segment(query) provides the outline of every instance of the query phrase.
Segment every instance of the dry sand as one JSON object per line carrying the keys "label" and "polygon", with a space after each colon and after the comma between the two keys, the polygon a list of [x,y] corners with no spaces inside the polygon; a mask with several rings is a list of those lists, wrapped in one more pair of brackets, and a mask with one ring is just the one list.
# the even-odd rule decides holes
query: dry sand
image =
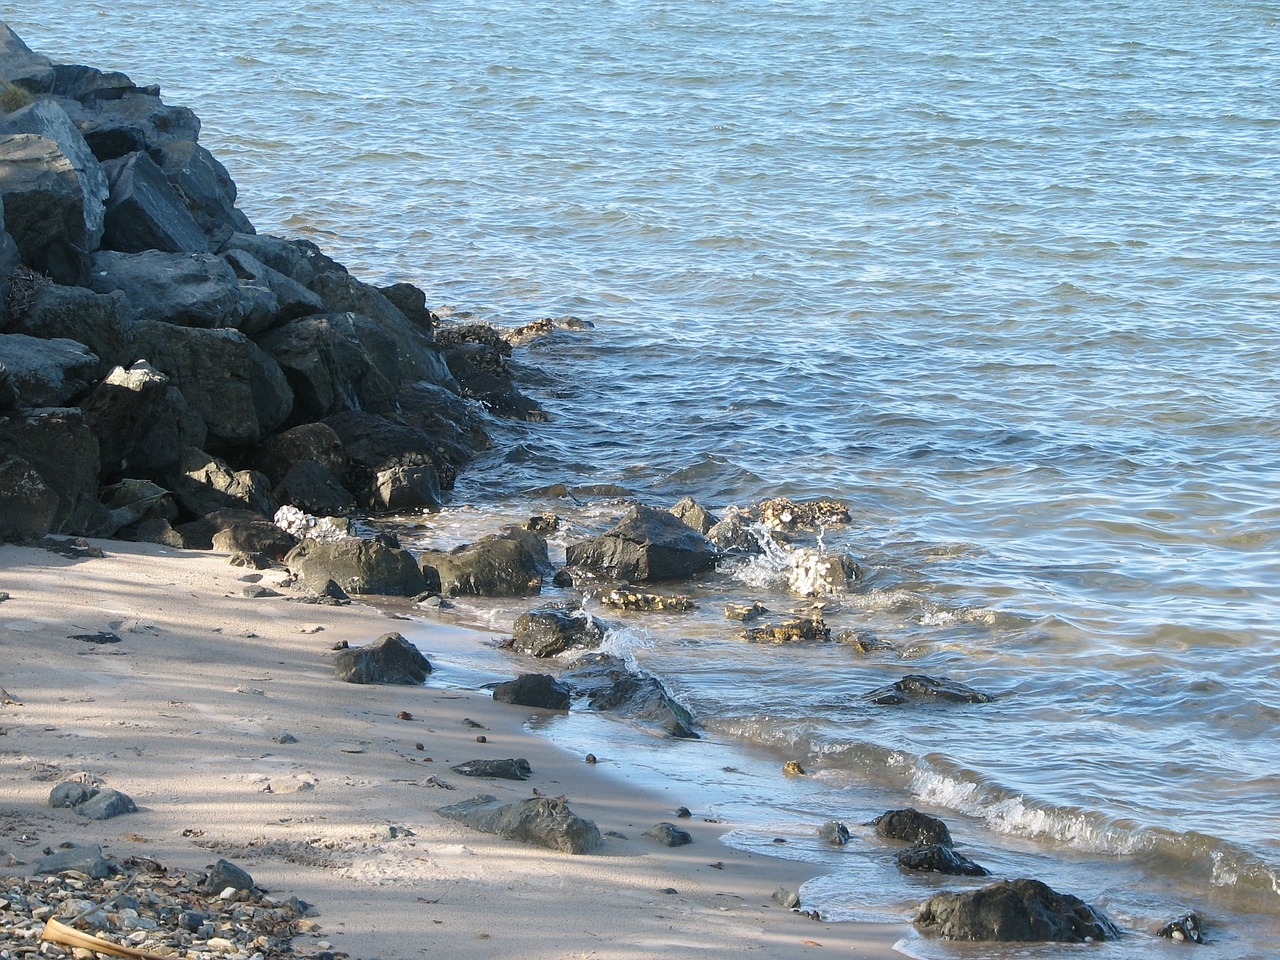
{"label": "dry sand", "polygon": [[[734,823],[679,820],[696,838],[688,847],[663,848],[642,832],[673,815],[671,792],[641,790],[527,732],[525,723],[535,711],[494,703],[487,693],[432,687],[360,686],[335,681],[329,660],[335,642],[368,643],[398,625],[369,605],[318,606],[242,596],[250,570],[229,566],[224,555],[177,551],[151,545],[94,541],[106,558],[70,560],[39,548],[0,545],[0,657],[0,684],[14,702],[0,706],[0,848],[27,862],[61,841],[101,845],[107,857],[149,856],[176,867],[198,869],[223,856],[244,867],[262,887],[316,904],[321,938],[354,958],[580,958],[798,956],[900,957],[891,947],[906,932],[899,926],[816,922],[781,908],[770,896],[780,885],[795,889],[811,875],[805,865],[739,852],[717,842]],[[572,809],[613,834],[592,854],[574,857],[488,836],[437,816],[435,808],[485,792],[518,800],[536,791],[567,796]],[[85,770],[133,797],[141,811],[99,823],[47,805],[49,790],[59,779]],[[448,767],[473,758],[528,758],[534,774],[527,782],[475,780],[456,775]],[[98,645],[70,636],[114,632],[122,642]],[[262,586],[278,584],[283,571],[265,571]],[[406,828],[413,835],[391,838],[389,827]],[[285,732],[298,742],[275,742]]]}

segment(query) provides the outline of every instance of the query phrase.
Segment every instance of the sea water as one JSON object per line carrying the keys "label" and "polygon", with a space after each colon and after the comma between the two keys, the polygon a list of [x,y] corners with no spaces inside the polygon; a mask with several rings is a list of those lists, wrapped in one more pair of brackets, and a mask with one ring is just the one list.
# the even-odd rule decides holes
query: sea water
{"label": "sea water", "polygon": [[[203,118],[202,140],[227,166],[259,231],[311,238],[368,281],[418,283],[436,305],[502,325],[570,314],[595,324],[590,332],[560,332],[516,353],[548,424],[492,424],[496,447],[465,474],[445,511],[397,523],[413,546],[450,546],[543,511],[564,518],[551,550],[609,526],[626,504],[586,488],[610,483],[655,506],[689,494],[716,511],[772,496],[840,498],[853,523],[821,532],[823,547],[856,557],[864,577],[823,611],[828,624],[887,645],[867,655],[840,644],[750,647],[721,615],[723,603],[759,601],[778,612],[803,604],[785,589],[786,555],[736,563],[692,588],[700,608],[689,615],[611,615],[610,647],[659,675],[702,721],[703,741],[663,742],[615,723],[608,748],[593,717],[573,717],[547,731],[569,746],[615,756],[628,777],[679,779],[688,803],[746,824],[729,842],[822,864],[830,873],[805,887],[805,899],[831,918],[905,919],[930,891],[982,882],[903,875],[865,822],[887,808],[913,805],[947,819],[964,852],[1002,876],[1033,876],[1105,908],[1131,935],[1104,956],[1167,955],[1149,929],[1192,908],[1231,957],[1274,956],[1280,910],[1279,662],[1280,493],[1280,7],[1270,2],[651,0],[349,4],[317,0],[25,2],[0,8],[28,45],[59,60],[122,70]],[[873,706],[863,694],[910,672],[949,677],[995,696],[993,703],[923,708]],[[518,605],[463,603],[453,615],[508,631]],[[902,946],[915,955],[1011,956],[1023,948],[963,949],[920,938]],[[823,849],[813,828],[832,817],[851,825],[854,844]],[[581,489],[576,499],[535,492],[554,483]],[[782,777],[791,758],[810,775]]]}

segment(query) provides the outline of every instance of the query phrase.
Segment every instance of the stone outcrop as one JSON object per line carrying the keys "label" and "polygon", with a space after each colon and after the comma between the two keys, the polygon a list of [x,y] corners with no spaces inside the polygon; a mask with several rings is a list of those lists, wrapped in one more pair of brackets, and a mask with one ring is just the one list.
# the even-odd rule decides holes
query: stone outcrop
{"label": "stone outcrop", "polygon": [[660,581],[687,577],[713,568],[718,553],[708,539],[669,512],[636,504],[613,528],[601,535],[570,545],[566,553],[566,564],[571,567],[582,567],[613,578],[634,582]]}
{"label": "stone outcrop", "polygon": [[468,595],[489,596],[525,596],[539,594],[543,578],[553,574],[545,541],[534,534],[516,527],[508,527],[502,533],[485,537],[475,543],[458,547],[451,551],[424,551],[419,558],[420,565],[434,570],[439,579],[441,592],[450,596]]}
{"label": "stone outcrop", "polygon": [[1119,939],[1119,929],[1105,914],[1071,894],[1060,894],[1041,882],[1027,879],[997,882],[977,890],[936,894],[922,904],[915,919],[916,925],[933,930],[946,939],[966,941],[1044,942],[1076,943]]}

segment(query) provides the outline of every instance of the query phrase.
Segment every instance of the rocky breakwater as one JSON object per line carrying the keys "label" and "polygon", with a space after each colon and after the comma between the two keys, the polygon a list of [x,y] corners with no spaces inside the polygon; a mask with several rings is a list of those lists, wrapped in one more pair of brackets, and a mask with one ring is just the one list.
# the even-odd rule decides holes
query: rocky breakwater
{"label": "rocky breakwater", "polygon": [[[49,61],[0,23],[0,541],[59,534],[136,539],[207,549],[226,528],[271,517],[284,504],[320,516],[438,506],[460,468],[489,443],[484,423],[491,415],[538,421],[543,412],[512,383],[506,359],[525,333],[506,338],[482,323],[440,328],[423,292],[407,283],[377,288],[358,279],[309,241],[259,235],[237,204],[237,188],[221,163],[199,143],[200,121],[189,108],[165,104],[156,86],[138,86],[122,73]],[[266,538],[269,553],[278,558],[293,544],[277,535]]]}

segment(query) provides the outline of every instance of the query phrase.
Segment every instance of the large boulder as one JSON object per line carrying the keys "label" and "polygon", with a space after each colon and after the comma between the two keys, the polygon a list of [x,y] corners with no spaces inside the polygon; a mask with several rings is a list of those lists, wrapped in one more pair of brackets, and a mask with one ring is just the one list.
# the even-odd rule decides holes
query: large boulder
{"label": "large boulder", "polygon": [[636,582],[656,581],[683,578],[710,569],[715,563],[717,552],[707,538],[668,512],[636,504],[617,525],[602,535],[569,545],[566,555],[567,566],[586,568],[613,578]]}
{"label": "large boulder", "polygon": [[317,516],[339,516],[351,512],[357,506],[352,496],[328,469],[315,461],[298,461],[291,466],[279,484],[272,490],[271,499],[276,505],[290,505]]}
{"label": "large boulder", "polygon": [[106,207],[106,221],[102,244],[108,249],[126,252],[153,250],[175,253],[206,253],[210,249],[207,238],[159,166],[144,152],[135,152],[102,164],[110,185],[110,194]]}
{"label": "large boulder", "polygon": [[4,482],[0,482],[0,540],[53,533],[98,536],[113,532],[109,513],[98,501],[98,443],[79,410],[74,408],[47,408],[0,420],[0,469]]}
{"label": "large boulder", "polygon": [[570,705],[571,693],[570,688],[549,674],[522,674],[512,680],[500,683],[493,688],[492,696],[495,701],[541,709],[567,711]]}
{"label": "large boulder", "polygon": [[440,579],[442,592],[448,595],[511,596],[534,595],[540,593],[542,580],[553,572],[548,556],[546,542],[534,534],[516,527],[508,527],[502,533],[485,537],[475,543],[458,547],[449,552],[425,551],[419,557],[420,566],[434,568]]}
{"label": "large boulder", "polygon": [[58,407],[67,405],[86,392],[97,379],[100,360],[81,343],[65,339],[44,340],[20,334],[0,334],[0,362],[8,371],[21,405],[27,407]]}
{"label": "large boulder", "polygon": [[95,250],[103,237],[105,206],[109,193],[108,182],[96,158],[66,112],[56,102],[41,100],[10,114],[0,124],[0,133],[32,134],[44,137],[54,142],[73,167],[80,187],[86,239],[89,251]]}
{"label": "large boulder", "polygon": [[482,795],[469,800],[439,808],[437,812],[448,819],[459,821],[476,830],[533,845],[575,854],[587,853],[601,843],[601,832],[594,823],[574,814],[564,800],[540,797],[511,802],[504,802],[490,795]]}
{"label": "large boulder", "polygon": [[269,520],[261,518],[232,524],[216,532],[211,541],[213,550],[234,555],[260,555],[276,561],[280,560],[298,543],[298,539]]}
{"label": "large boulder", "polygon": [[1042,882],[1027,879],[997,882],[977,890],[936,894],[922,904],[915,919],[916,925],[933,930],[946,939],[968,941],[1040,942],[1048,941],[1073,943],[1119,939],[1120,931],[1106,915],[1073,895],[1057,893]]}
{"label": "large boulder", "polygon": [[54,68],[50,58],[32,52],[26,45],[4,22],[0,21],[0,82],[11,83],[33,93],[44,93],[51,89],[54,77]]}
{"label": "large boulder", "polygon": [[272,513],[268,480],[262,475],[252,470],[233,470],[222,460],[198,449],[185,450],[179,464],[179,472],[172,485],[177,500],[188,513],[195,516],[202,516],[221,509],[241,509],[262,516]]}
{"label": "large boulder", "polygon": [[331,579],[348,594],[369,594],[414,596],[425,591],[427,583],[409,551],[388,546],[378,541],[351,538],[335,542],[304,540],[285,557],[284,563],[305,588],[317,593],[323,591]]}
{"label": "large boulder", "polygon": [[129,366],[140,357],[134,356],[132,306],[122,292],[105,295],[97,294],[85,287],[45,283],[35,288],[26,307],[19,314],[10,317],[9,331],[46,339],[65,338],[84,344],[107,366]]}
{"label": "large boulder", "polygon": [[48,484],[37,467],[21,455],[0,450],[0,542],[42,537],[51,531],[61,502],[59,496]]}
{"label": "large boulder", "polygon": [[94,248],[84,212],[85,199],[79,176],[71,159],[65,155],[54,140],[35,134],[0,134],[0,195],[4,203],[6,228],[16,245],[23,263],[61,284],[86,285],[89,278],[89,252]]}
{"label": "large boulder", "polygon": [[417,382],[403,385],[398,395],[399,409],[398,419],[407,426],[418,429],[430,437],[440,457],[454,466],[461,466],[471,461],[478,452],[490,448],[491,442],[484,425],[485,417],[481,408],[448,389],[425,382]]}
{"label": "large boulder", "polygon": [[521,614],[514,623],[512,648],[518,652],[538,658],[552,657],[573,649],[591,649],[599,646],[604,636],[604,630],[599,622],[580,609],[570,610],[559,607],[544,607]]}
{"label": "large boulder", "polygon": [[340,651],[335,658],[335,673],[338,679],[356,684],[384,684],[421,685],[433,669],[427,658],[400,633],[386,633],[369,646],[351,648]]}
{"label": "large boulder", "polygon": [[257,336],[275,327],[299,318],[323,311],[324,305],[319,297],[290,277],[264,264],[245,251],[232,250],[223,254],[223,258],[239,280],[242,292],[253,295],[255,309],[248,311],[238,325],[241,330],[251,336]]}
{"label": "large boulder", "polygon": [[946,824],[941,820],[911,808],[888,811],[870,822],[880,837],[905,841],[915,845],[939,844],[945,846],[952,846],[952,838]]}
{"label": "large boulder", "polygon": [[561,678],[576,694],[586,697],[591,708],[598,711],[614,713],[629,718],[646,727],[654,727],[673,737],[697,740],[692,714],[669,694],[657,678],[646,672],[631,670],[623,659],[609,654],[593,653],[577,659]]}
{"label": "large boulder", "polygon": [[317,463],[336,477],[341,477],[346,470],[347,457],[341,440],[333,428],[323,423],[307,423],[285,430],[263,441],[256,450],[254,466],[268,477],[273,484],[280,484],[295,463],[307,461]]}
{"label": "large boulder", "polygon": [[300,422],[314,421],[345,410],[388,412],[394,409],[398,380],[388,379],[397,371],[381,369],[366,350],[359,333],[363,323],[356,314],[324,314],[294,320],[260,337],[258,343],[281,367],[295,395],[294,420]]}
{"label": "large boulder", "polygon": [[10,294],[14,274],[21,264],[20,254],[14,241],[5,229],[3,203],[3,195],[0,193],[0,330],[8,329],[10,321]]}
{"label": "large boulder", "polygon": [[370,507],[377,511],[407,511],[422,508],[436,508],[442,504],[439,476],[433,464],[417,464],[413,465],[394,465],[376,473],[372,482],[367,500]]}
{"label": "large boulder", "polygon": [[131,253],[103,250],[94,256],[91,289],[100,294],[123,291],[138,318],[185,326],[211,329],[237,326],[246,313],[247,305],[235,272],[222,258],[206,253],[176,253],[150,249]]}
{"label": "large boulder", "polygon": [[128,368],[114,367],[81,404],[86,421],[98,439],[100,451],[100,466],[103,478],[118,474],[129,462],[134,451],[141,445],[166,397],[169,378],[144,361]]}
{"label": "large boulder", "polygon": [[179,140],[160,144],[154,151],[165,176],[183,201],[195,221],[212,243],[221,243],[234,232],[254,233],[254,228],[246,216],[235,205],[237,189],[227,170],[208,150],[191,140]]}
{"label": "large boulder", "polygon": [[270,235],[235,232],[219,247],[222,253],[239,250],[245,251],[261,262],[308,288],[320,274],[331,271],[346,272],[344,267],[324,254],[315,244],[307,240],[282,238]]}
{"label": "large boulder", "polygon": [[345,411],[325,418],[324,423],[338,435],[347,457],[345,472],[340,478],[345,486],[359,497],[373,501],[372,490],[379,474],[402,467],[429,467],[435,472],[439,490],[451,489],[456,470],[439,452],[434,441],[426,431],[390,420],[380,415],[357,411]]}

